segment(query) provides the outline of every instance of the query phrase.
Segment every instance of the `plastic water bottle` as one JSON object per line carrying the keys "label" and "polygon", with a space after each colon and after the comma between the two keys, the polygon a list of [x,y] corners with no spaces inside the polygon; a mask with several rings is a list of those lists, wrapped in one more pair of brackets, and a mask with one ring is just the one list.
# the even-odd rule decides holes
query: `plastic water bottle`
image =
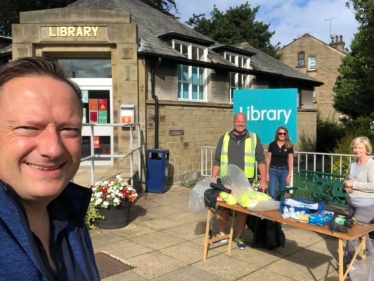
{"label": "plastic water bottle", "polygon": [[284,214],[288,214],[289,212],[289,208],[288,210],[287,206],[285,206],[283,212]]}
{"label": "plastic water bottle", "polygon": [[338,225],[340,225],[344,226],[344,224],[346,220],[345,218],[337,217],[336,216],[335,221]]}

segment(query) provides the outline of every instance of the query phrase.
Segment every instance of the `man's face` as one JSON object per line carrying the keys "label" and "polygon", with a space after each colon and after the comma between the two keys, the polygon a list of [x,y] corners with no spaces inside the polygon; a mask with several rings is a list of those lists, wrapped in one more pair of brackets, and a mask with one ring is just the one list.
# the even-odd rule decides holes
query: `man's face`
{"label": "man's face", "polygon": [[30,201],[51,200],[58,196],[75,174],[80,164],[82,118],[80,104],[73,90],[68,84],[50,77],[19,77],[11,80],[4,84],[0,91],[0,179],[12,186],[23,201]]}
{"label": "man's face", "polygon": [[239,135],[244,133],[244,132],[246,128],[246,116],[243,114],[236,114],[234,118],[234,132]]}

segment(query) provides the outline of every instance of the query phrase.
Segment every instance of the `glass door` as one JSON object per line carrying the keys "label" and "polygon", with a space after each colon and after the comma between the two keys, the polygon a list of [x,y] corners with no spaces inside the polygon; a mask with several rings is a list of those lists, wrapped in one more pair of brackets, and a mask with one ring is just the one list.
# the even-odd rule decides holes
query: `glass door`
{"label": "glass door", "polygon": [[[101,155],[113,155],[113,126],[104,126],[113,122],[112,85],[112,79],[88,79],[90,78],[82,79],[75,78],[71,79],[78,84],[82,91],[83,111],[83,124],[91,123],[94,124],[99,124],[99,126],[94,126],[94,154]],[[90,139],[92,132],[91,126],[83,126],[82,135],[82,158],[86,157],[91,155],[91,141]],[[95,158],[95,165],[113,165],[113,158],[100,156],[102,157]],[[81,165],[89,165],[91,161],[84,161]]]}

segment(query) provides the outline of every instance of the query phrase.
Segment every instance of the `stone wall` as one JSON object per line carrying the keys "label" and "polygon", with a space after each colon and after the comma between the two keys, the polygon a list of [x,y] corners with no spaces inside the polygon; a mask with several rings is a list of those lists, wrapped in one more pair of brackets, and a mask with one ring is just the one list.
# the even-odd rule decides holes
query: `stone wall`
{"label": "stone wall", "polygon": [[[159,148],[168,149],[170,154],[170,163],[173,173],[173,181],[177,182],[186,180],[186,176],[192,171],[200,172],[200,148],[203,146],[216,146],[219,138],[224,132],[232,129],[232,106],[208,104],[201,105],[197,103],[187,102],[183,103],[164,101],[160,101],[159,130]],[[154,102],[148,99],[147,104],[147,148],[153,148],[154,144]]]}
{"label": "stone wall", "polygon": [[[201,164],[201,159],[200,148],[203,146],[216,146],[219,139],[225,131],[229,131],[233,128],[232,107],[228,105],[208,104],[201,105],[196,103],[188,102],[181,103],[168,101],[160,101],[159,130],[159,148],[169,150],[169,161],[173,175],[173,182],[186,181],[190,172],[196,172],[200,176]],[[316,129],[317,115],[315,110],[298,110],[298,140],[295,146],[295,150],[304,151],[315,151],[316,139]],[[148,99],[147,104],[147,149],[154,148],[154,102]]]}

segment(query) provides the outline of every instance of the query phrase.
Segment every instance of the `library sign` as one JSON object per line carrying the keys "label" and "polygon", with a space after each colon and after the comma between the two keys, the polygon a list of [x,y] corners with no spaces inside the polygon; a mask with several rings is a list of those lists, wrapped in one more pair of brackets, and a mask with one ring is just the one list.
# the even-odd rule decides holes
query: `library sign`
{"label": "library sign", "polygon": [[76,26],[78,27],[72,26],[57,26],[53,27],[49,27],[49,36],[52,37],[95,37],[97,36],[98,26]]}
{"label": "library sign", "polygon": [[264,144],[268,144],[274,140],[274,136],[276,129],[280,126],[285,126],[288,130],[291,141],[295,144],[297,140],[297,89],[251,89],[247,90],[234,90],[233,114],[240,112],[245,113],[247,120],[247,129],[258,134],[261,140]]}
{"label": "library sign", "polygon": [[101,38],[104,39],[107,37],[107,26],[41,26],[41,35],[43,39],[56,39],[60,38],[66,40],[76,40],[77,38],[89,40],[97,40]]}

